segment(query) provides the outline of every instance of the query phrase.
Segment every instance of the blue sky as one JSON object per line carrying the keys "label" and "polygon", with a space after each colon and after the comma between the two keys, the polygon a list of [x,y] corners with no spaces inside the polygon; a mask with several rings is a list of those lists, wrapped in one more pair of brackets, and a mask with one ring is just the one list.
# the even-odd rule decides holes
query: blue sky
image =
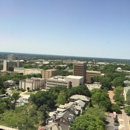
{"label": "blue sky", "polygon": [[0,52],[15,52],[26,53],[47,54],[62,55],[73,56],[96,57],[113,58],[130,59],[130,22],[130,0],[0,0]]}

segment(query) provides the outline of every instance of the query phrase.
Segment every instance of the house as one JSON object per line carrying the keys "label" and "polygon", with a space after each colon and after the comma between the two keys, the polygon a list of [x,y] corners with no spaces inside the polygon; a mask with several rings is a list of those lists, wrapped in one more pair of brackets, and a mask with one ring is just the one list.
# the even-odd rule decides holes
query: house
{"label": "house", "polygon": [[47,125],[42,129],[45,130],[70,130],[70,126],[62,124],[59,124],[54,122],[52,123]]}
{"label": "house", "polygon": [[79,106],[83,109],[85,109],[85,104],[82,100],[79,100],[75,101],[76,105]]}
{"label": "house", "polygon": [[88,103],[90,101],[90,97],[88,97],[83,95],[79,95],[75,94],[77,95],[73,95],[70,97],[70,101],[74,102],[78,100],[82,100],[83,102]]}
{"label": "house", "polygon": [[60,105],[59,108],[57,108],[56,112],[46,121],[47,125],[40,129],[40,130],[44,129],[42,130],[70,130],[70,127],[76,116],[80,115],[81,113],[82,115],[82,110],[85,109],[86,104],[90,101],[90,98],[83,95],[74,95],[70,97],[70,100],[73,100],[71,101],[70,102],[63,105]]}
{"label": "house", "polygon": [[60,112],[62,111],[59,112],[59,111],[54,114],[53,115],[52,117],[47,120],[47,124],[44,128],[44,130],[69,130],[70,128],[70,126],[75,118],[75,115],[70,113],[70,110],[68,109],[65,111]]}

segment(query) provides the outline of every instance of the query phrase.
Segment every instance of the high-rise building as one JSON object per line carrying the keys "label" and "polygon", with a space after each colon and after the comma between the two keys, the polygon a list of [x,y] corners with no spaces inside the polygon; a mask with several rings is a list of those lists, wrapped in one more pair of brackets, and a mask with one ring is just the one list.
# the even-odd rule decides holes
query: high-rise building
{"label": "high-rise building", "polygon": [[16,56],[14,54],[10,54],[9,56],[8,54],[8,60],[16,60]]}
{"label": "high-rise building", "polygon": [[73,65],[73,75],[78,76],[83,76],[84,80],[84,83],[86,83],[86,63],[84,62],[75,62]]}
{"label": "high-rise building", "polygon": [[9,67],[21,67],[23,65],[24,61],[14,60],[4,60],[3,63],[3,69],[4,71],[8,71],[9,69]]}

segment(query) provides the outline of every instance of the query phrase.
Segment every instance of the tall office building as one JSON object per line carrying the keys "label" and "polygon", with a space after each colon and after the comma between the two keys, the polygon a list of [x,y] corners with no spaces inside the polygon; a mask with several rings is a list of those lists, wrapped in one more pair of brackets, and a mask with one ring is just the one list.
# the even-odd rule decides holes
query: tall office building
{"label": "tall office building", "polygon": [[83,76],[84,78],[84,83],[86,83],[86,63],[84,62],[75,62],[73,65],[73,75],[78,76]]}
{"label": "tall office building", "polygon": [[22,67],[22,66],[24,62],[25,61],[15,60],[4,60],[3,63],[3,69],[4,71],[8,71],[10,66],[15,67]]}
{"label": "tall office building", "polygon": [[14,54],[10,54],[9,56],[8,54],[8,60],[16,60],[16,56]]}

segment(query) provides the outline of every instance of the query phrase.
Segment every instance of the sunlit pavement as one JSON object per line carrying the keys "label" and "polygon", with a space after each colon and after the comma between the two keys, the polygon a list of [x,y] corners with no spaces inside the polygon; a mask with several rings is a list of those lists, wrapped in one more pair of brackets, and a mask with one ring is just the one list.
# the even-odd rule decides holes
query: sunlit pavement
{"label": "sunlit pavement", "polygon": [[130,124],[129,126],[130,117],[126,115],[126,114],[123,109],[122,111],[121,109],[122,113],[123,114],[118,114],[118,120],[120,125],[119,125],[118,129],[121,130],[130,130]]}

